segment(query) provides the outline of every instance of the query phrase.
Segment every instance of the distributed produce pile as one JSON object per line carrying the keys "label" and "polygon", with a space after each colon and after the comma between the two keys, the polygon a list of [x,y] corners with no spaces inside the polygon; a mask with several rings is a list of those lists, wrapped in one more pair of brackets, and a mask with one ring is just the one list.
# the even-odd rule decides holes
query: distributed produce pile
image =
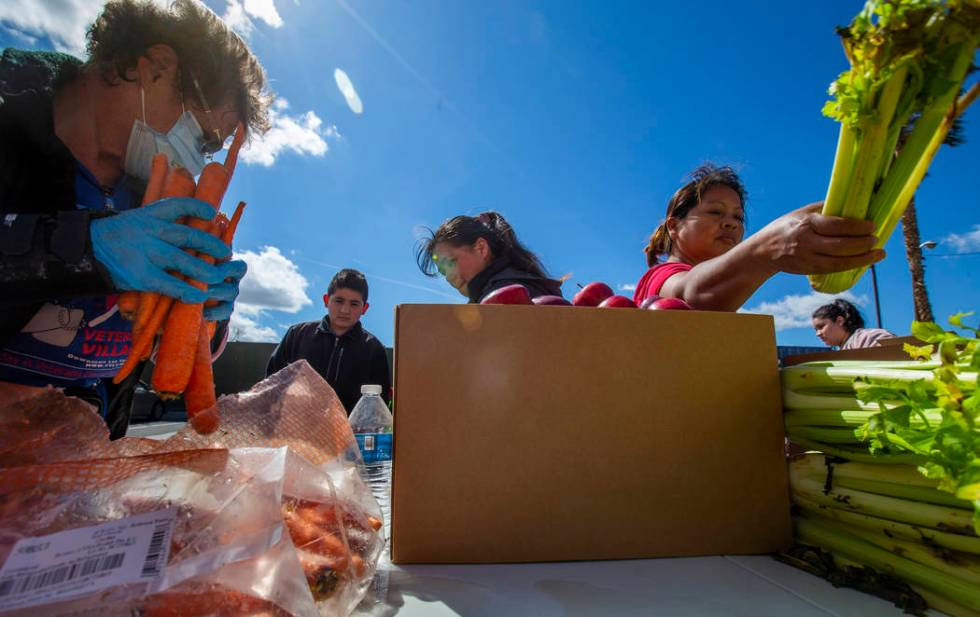
{"label": "distributed produce pile", "polygon": [[349,614],[365,594],[384,544],[380,508],[356,471],[357,447],[342,406],[331,388],[305,361],[298,361],[241,394],[223,397],[212,410],[222,427],[205,436],[187,427],[165,441],[129,438],[109,442],[106,425],[86,403],[51,389],[0,408],[0,613],[15,615],[225,615],[340,616]]}
{"label": "distributed produce pile", "polygon": [[907,610],[918,612],[928,606],[951,615],[979,615],[980,607],[980,395],[976,389],[980,365],[980,331],[962,323],[967,314],[952,316],[949,323],[961,332],[946,331],[934,323],[913,323],[913,333],[926,344],[904,346],[913,359],[907,362],[842,361],[809,363],[782,369],[786,431],[791,440],[818,453],[810,453],[789,465],[796,537],[803,548],[792,553],[789,560],[840,583],[858,587],[891,599]]}

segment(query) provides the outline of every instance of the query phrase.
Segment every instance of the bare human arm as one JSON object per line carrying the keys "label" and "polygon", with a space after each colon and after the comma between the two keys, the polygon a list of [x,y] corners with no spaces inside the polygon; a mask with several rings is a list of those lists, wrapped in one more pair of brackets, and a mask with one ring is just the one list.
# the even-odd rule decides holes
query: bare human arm
{"label": "bare human arm", "polygon": [[736,311],[767,280],[778,272],[798,274],[824,274],[870,265],[884,258],[884,250],[872,248],[876,241],[873,222],[820,215],[821,203],[814,203],[782,216],[725,253],[696,265],[689,271],[676,274],[664,283],[660,295],[680,298],[697,310]]}

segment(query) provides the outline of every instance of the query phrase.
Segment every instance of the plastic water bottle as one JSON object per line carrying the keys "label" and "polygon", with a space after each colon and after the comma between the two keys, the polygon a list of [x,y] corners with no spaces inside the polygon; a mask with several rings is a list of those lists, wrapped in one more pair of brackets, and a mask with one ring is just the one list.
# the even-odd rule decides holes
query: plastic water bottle
{"label": "plastic water bottle", "polygon": [[390,522],[389,518],[393,417],[381,396],[382,390],[381,385],[361,385],[362,396],[352,411],[349,420],[360,450],[362,459],[359,469],[362,478],[369,487],[379,504],[383,518],[385,538],[390,537]]}

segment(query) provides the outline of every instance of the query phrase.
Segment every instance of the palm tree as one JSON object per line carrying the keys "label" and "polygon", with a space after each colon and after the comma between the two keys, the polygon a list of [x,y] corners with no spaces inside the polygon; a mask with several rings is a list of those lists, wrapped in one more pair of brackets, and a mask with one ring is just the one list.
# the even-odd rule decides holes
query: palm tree
{"label": "palm tree", "polygon": [[[924,263],[921,246],[921,239],[918,226],[914,195],[902,216],[902,225],[906,251],[912,283],[912,290],[915,320],[934,322],[934,317],[926,286],[924,274]],[[956,107],[956,116],[945,139],[943,144],[951,147],[955,147],[964,143],[963,130],[959,115],[978,97],[978,84],[974,84],[969,91],[958,99]]]}
{"label": "palm tree", "polygon": [[920,242],[920,237],[915,206],[915,200],[914,195],[902,216],[902,225],[906,252],[912,283],[912,292],[914,307],[914,320],[932,322],[934,318],[925,282],[924,271],[924,264]]}

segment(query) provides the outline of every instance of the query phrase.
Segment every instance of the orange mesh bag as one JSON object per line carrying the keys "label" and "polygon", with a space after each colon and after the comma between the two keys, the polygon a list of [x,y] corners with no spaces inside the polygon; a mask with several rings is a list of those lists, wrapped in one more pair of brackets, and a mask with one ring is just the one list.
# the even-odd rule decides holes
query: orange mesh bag
{"label": "orange mesh bag", "polygon": [[58,388],[31,389],[30,395],[7,399],[6,404],[0,406],[0,468],[72,460],[85,460],[154,453],[161,450],[161,441],[138,438],[125,438],[110,442],[108,429],[93,407],[80,399],[66,396]]}
{"label": "orange mesh bag", "polygon": [[286,446],[316,466],[348,455],[357,449],[357,445],[349,426],[346,412],[332,388],[305,360],[299,360],[265,379],[246,392],[221,397],[215,406],[205,412],[217,417],[218,429],[203,436],[188,425],[165,442],[166,449],[181,449],[189,447],[277,447]]}

